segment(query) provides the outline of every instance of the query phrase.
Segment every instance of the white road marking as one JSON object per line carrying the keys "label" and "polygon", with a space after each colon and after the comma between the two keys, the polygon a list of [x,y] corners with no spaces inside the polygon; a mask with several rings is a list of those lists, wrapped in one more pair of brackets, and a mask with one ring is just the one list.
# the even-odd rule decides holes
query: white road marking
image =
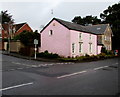
{"label": "white road marking", "polygon": [[52,66],[54,64],[49,64],[49,66]]}
{"label": "white road marking", "polygon": [[39,67],[36,65],[32,65],[32,67]]}
{"label": "white road marking", "polygon": [[26,69],[28,68],[32,68],[30,67],[26,67]]}
{"label": "white road marking", "polygon": [[24,64],[20,64],[22,65],[30,67],[33,67],[30,65]]}
{"label": "white road marking", "polygon": [[22,68],[16,68],[19,69],[24,69]]}
{"label": "white road marking", "polygon": [[87,72],[88,71],[82,71],[74,73],[61,76],[57,77],[58,79],[61,78],[62,78],[75,75]]}
{"label": "white road marking", "polygon": [[10,69],[10,71],[14,71],[16,69]]}
{"label": "white road marking", "polygon": [[97,70],[108,67],[110,66],[101,66],[103,67],[94,68],[94,70]]}
{"label": "white road marking", "polygon": [[45,64],[34,65],[30,65],[22,63],[16,62],[13,61],[12,63],[14,64],[27,66],[30,67],[34,68],[35,67],[39,67],[44,66],[42,67],[48,66],[52,66],[58,64],[66,64],[64,65],[69,64],[75,64],[71,62],[61,63],[57,63]]}
{"label": "white road marking", "polygon": [[3,91],[11,89],[20,87],[33,84],[33,82],[29,82],[31,83],[27,83],[19,85],[9,87],[1,89],[0,90],[1,91]]}

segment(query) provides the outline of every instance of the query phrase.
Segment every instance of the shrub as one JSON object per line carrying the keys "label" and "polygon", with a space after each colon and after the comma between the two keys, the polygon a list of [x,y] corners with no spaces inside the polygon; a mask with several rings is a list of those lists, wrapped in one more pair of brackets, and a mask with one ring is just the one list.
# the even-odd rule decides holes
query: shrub
{"label": "shrub", "polygon": [[57,54],[50,53],[46,50],[45,52],[37,53],[37,57],[50,58],[57,58],[61,57]]}
{"label": "shrub", "polygon": [[30,48],[32,47],[25,46],[27,47],[20,48],[19,54],[25,56],[33,56],[34,52],[34,49]]}
{"label": "shrub", "polygon": [[90,56],[91,60],[98,60],[98,57],[94,55]]}
{"label": "shrub", "polygon": [[87,54],[85,54],[85,57],[91,57]]}
{"label": "shrub", "polygon": [[106,55],[105,53],[101,53],[97,55],[97,58],[102,59],[103,59],[107,56]]}
{"label": "shrub", "polygon": [[101,52],[102,53],[107,53],[107,51],[105,47],[103,46],[102,45]]}

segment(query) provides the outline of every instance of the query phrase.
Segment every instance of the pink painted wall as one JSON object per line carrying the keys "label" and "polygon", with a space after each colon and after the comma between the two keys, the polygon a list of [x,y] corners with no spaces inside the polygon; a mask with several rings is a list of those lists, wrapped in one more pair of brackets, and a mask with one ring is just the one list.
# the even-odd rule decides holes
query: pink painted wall
{"label": "pink painted wall", "polygon": [[[70,40],[69,42],[70,38],[70,31],[65,27],[59,23],[55,20],[54,20],[49,24],[50,25],[46,27],[41,34],[41,47],[39,51],[40,52],[45,52],[43,51],[48,50],[48,52],[55,53],[60,54],[58,55],[64,56],[66,57],[70,55]],[[51,30],[53,31],[53,35],[50,36],[49,33],[50,29]]]}
{"label": "pink painted wall", "polygon": [[[65,27],[55,20],[54,20],[42,31],[41,36],[41,47],[39,51],[40,52],[45,52],[43,51],[48,50],[48,52],[55,53],[59,54],[61,56],[68,57],[68,56],[72,57],[85,55],[86,54],[93,55],[97,55],[98,48],[97,47],[97,35],[91,34],[91,41],[90,38],[90,34],[88,33],[72,30],[70,30]],[[82,53],[79,52],[79,42],[83,42],[82,47]],[[72,53],[72,43],[75,43],[75,53]],[[90,54],[89,50],[89,45],[90,41],[92,44],[92,50]],[[83,33],[81,34],[82,36],[82,40],[79,40],[79,33]],[[49,31],[51,30],[53,31],[53,35],[49,35]]]}
{"label": "pink painted wall", "polygon": [[[97,53],[97,36],[93,34],[91,34],[91,40],[90,38],[90,34],[88,33],[82,32],[71,30],[70,29],[71,38],[70,42],[71,40],[70,44],[71,42],[71,56],[78,56],[87,54],[92,55],[96,55]],[[79,42],[82,42],[82,51],[80,54],[79,49]],[[72,53],[72,43],[75,43],[75,53]],[[89,47],[89,43],[92,43],[92,49],[90,54]],[[81,33],[81,41],[79,38],[79,33]]]}

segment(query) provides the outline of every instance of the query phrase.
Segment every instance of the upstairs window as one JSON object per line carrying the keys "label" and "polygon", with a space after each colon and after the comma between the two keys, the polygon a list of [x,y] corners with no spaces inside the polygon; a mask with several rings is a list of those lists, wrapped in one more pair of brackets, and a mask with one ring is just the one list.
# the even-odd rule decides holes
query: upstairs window
{"label": "upstairs window", "polygon": [[108,37],[104,36],[104,40],[107,40],[107,38]]}
{"label": "upstairs window", "polygon": [[79,33],[79,40],[82,40],[82,33]]}
{"label": "upstairs window", "polygon": [[50,30],[49,32],[49,36],[52,36],[53,34],[53,30]]}
{"label": "upstairs window", "polygon": [[97,30],[100,30],[102,28],[97,28]]}
{"label": "upstairs window", "polygon": [[92,37],[91,34],[90,34],[89,38],[91,41]]}

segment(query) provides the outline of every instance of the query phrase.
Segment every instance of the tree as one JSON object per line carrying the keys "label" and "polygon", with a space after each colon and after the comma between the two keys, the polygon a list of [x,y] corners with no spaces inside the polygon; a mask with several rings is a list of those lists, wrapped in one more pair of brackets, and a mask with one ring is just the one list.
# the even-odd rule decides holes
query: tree
{"label": "tree", "polygon": [[111,26],[113,33],[114,37],[113,38],[113,49],[120,49],[120,44],[119,46],[120,40],[120,2],[117,4],[113,4],[115,5],[109,6],[106,10],[102,11],[104,12],[100,14],[101,20],[102,18],[102,23],[109,23]]}
{"label": "tree", "polygon": [[2,24],[7,23],[14,23],[14,19],[12,19],[12,15],[10,15],[10,12],[9,14],[7,10],[5,11],[1,11],[0,16],[1,18],[2,16]]}
{"label": "tree", "polygon": [[88,16],[81,18],[81,16],[76,16],[72,21],[72,22],[82,25],[94,24],[98,24],[101,23],[101,19],[98,19],[97,16],[93,16],[91,15],[89,16]]}
{"label": "tree", "polygon": [[13,38],[13,40],[20,40],[22,44],[23,43],[26,47],[27,46],[31,47],[34,46],[34,39],[37,39],[39,42],[38,46],[40,43],[40,35],[37,31],[33,32],[24,31],[22,32],[18,35]]}

